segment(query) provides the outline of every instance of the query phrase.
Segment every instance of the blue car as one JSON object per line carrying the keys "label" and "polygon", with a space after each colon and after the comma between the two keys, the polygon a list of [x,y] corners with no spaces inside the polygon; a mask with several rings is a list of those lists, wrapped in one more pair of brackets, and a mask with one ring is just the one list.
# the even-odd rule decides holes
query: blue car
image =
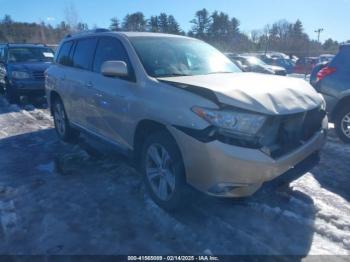
{"label": "blue car", "polygon": [[21,96],[28,96],[30,97],[41,96],[45,94],[45,78],[44,71],[53,63],[54,53],[51,49],[44,45],[34,44],[0,44],[0,88],[5,94],[10,103],[19,103]]}
{"label": "blue car", "polygon": [[326,101],[326,108],[330,122],[334,123],[336,132],[340,139],[347,143],[350,143],[350,44],[343,44],[340,48],[336,56],[329,62],[318,64],[313,70],[310,77],[310,82],[318,92],[322,94]]}
{"label": "blue car", "polygon": [[276,66],[281,67],[285,69],[287,74],[289,74],[293,73],[294,69],[294,65],[291,59],[288,59],[280,57],[274,56],[274,57],[267,55],[260,55],[260,59],[267,64],[272,66]]}

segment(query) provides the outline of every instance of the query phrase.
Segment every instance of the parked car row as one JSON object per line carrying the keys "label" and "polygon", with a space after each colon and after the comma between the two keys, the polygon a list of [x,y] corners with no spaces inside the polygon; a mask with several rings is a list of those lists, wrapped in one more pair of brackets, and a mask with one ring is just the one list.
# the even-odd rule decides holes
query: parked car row
{"label": "parked car row", "polygon": [[[286,182],[303,174],[305,169],[290,177],[289,172],[293,167],[306,165],[310,168],[317,163],[318,154],[326,140],[328,123],[324,98],[305,80],[276,76],[288,74],[288,69],[269,65],[252,55],[224,55],[213,47],[199,40],[181,36],[152,33],[112,32],[105,30],[93,30],[82,33],[69,35],[62,40],[52,61],[53,52],[45,46],[6,46],[3,60],[3,85],[8,95],[8,90],[21,90],[20,83],[33,76],[35,71],[46,70],[46,96],[53,118],[58,137],[64,141],[75,142],[81,133],[113,146],[121,153],[132,158],[144,177],[147,189],[156,203],[167,209],[179,208],[184,205],[189,185],[207,194],[220,197],[242,197],[252,195],[270,180]],[[36,48],[42,59],[19,55],[14,61],[8,58],[10,53],[28,53],[25,48]],[[321,84],[324,73],[319,72],[317,85]],[[345,115],[341,120],[344,127],[349,119]],[[241,71],[260,71],[270,75]],[[9,51],[16,47],[25,51]],[[287,57],[269,57],[278,60]],[[33,70],[35,62],[39,69]]]}
{"label": "parked car row", "polygon": [[318,57],[306,57],[298,58],[295,56],[288,56],[282,53],[275,52],[271,52],[265,53],[257,52],[259,53],[245,53],[241,54],[227,53],[226,55],[244,71],[247,72],[255,72],[269,74],[285,75],[290,74],[303,74],[308,75],[317,64],[330,62],[334,57],[334,55],[326,54],[322,55]]}
{"label": "parked car row", "polygon": [[285,69],[285,68],[277,66],[267,64],[257,57],[253,56],[245,55],[238,55],[230,53],[225,54],[243,71],[246,72],[252,72],[268,74],[272,74],[285,76],[287,73]]}
{"label": "parked car row", "polygon": [[295,64],[294,69],[294,73],[299,74],[303,74],[307,75],[311,73],[314,67],[321,63],[327,63],[331,61],[334,57],[334,55],[326,54],[322,55],[318,56],[320,57],[306,57],[298,59]]}
{"label": "parked car row", "polygon": [[294,67],[294,73],[299,74],[310,74],[313,68],[318,62],[318,58],[316,57],[305,57],[298,59]]}
{"label": "parked car row", "polygon": [[265,63],[271,66],[277,66],[284,69],[286,72],[286,74],[290,74],[294,72],[293,71],[295,63],[290,57],[282,53],[276,52],[258,52],[256,53],[246,53],[243,55],[253,56],[260,59],[261,60]]}

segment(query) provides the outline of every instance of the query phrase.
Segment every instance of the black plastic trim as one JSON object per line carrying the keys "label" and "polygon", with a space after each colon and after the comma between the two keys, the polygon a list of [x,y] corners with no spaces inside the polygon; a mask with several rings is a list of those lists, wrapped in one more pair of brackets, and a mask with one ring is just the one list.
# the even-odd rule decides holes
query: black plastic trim
{"label": "black plastic trim", "polygon": [[222,132],[221,133],[219,128],[212,126],[200,130],[191,128],[174,125],[175,128],[203,143],[208,143],[217,140],[221,142],[226,144],[233,145],[241,147],[257,149],[261,148],[261,145],[257,142],[259,141],[247,141],[243,139],[241,139],[237,137],[230,136]]}

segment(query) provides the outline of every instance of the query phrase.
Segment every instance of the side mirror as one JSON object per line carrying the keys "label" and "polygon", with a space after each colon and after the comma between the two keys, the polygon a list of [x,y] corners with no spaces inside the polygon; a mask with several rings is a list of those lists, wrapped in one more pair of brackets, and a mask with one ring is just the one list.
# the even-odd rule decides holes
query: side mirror
{"label": "side mirror", "polygon": [[123,61],[105,61],[102,65],[101,67],[101,71],[102,75],[110,77],[127,77],[128,75],[128,71],[127,64]]}

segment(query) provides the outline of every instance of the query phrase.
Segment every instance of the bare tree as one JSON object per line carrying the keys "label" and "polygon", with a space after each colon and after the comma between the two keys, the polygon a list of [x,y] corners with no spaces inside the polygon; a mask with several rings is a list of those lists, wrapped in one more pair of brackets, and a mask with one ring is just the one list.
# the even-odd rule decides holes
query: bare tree
{"label": "bare tree", "polygon": [[258,44],[259,38],[260,38],[262,34],[261,30],[252,30],[250,34],[250,38],[252,42],[256,44],[257,42]]}
{"label": "bare tree", "polygon": [[66,24],[69,26],[71,32],[78,32],[79,16],[74,4],[72,3],[71,2],[68,6],[67,4],[64,10],[64,15]]}
{"label": "bare tree", "polygon": [[47,43],[47,40],[45,30],[46,26],[44,22],[42,21],[40,24],[40,38],[42,43]]}

